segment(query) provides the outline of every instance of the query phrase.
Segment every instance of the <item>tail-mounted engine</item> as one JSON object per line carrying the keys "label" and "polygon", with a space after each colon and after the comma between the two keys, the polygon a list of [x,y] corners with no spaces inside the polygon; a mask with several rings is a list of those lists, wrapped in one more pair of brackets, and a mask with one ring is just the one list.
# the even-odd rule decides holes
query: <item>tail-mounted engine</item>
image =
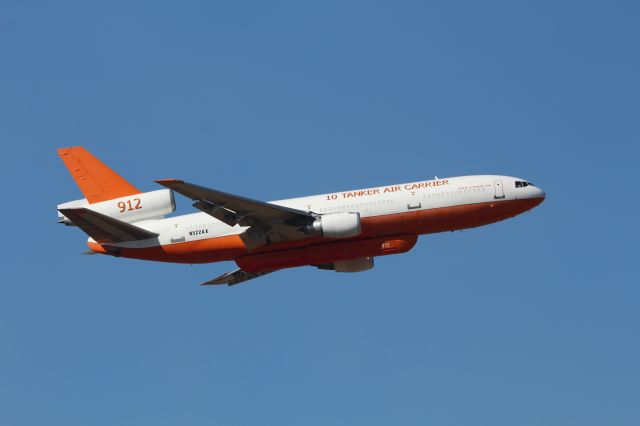
{"label": "tail-mounted engine", "polygon": [[[157,191],[146,192],[95,203],[89,203],[87,199],[78,200],[65,203],[57,206],[58,209],[73,208],[86,208],[122,221],[131,223],[151,219],[160,219],[169,214],[175,212],[175,202],[173,192],[169,189],[155,190]],[[68,225],[74,225],[69,219],[60,213],[59,214],[58,222]]]}

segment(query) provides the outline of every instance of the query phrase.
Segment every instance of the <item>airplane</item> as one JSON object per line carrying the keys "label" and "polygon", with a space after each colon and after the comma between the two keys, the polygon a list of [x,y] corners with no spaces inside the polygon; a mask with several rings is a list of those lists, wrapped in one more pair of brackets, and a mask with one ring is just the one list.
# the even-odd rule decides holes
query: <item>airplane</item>
{"label": "airplane", "polygon": [[[265,202],[239,196],[176,179],[162,179],[155,181],[165,188],[143,193],[81,146],[57,149],[60,156],[85,198],[58,205],[58,222],[78,227],[87,234],[89,252],[134,259],[195,264],[234,260],[239,268],[208,281],[202,285],[237,284],[286,268],[308,266],[339,272],[360,272],[373,268],[375,257],[404,253],[412,249],[420,235],[478,227],[511,218],[534,208],[545,200],[545,192],[527,180],[510,176],[482,175],[432,179],[422,181]],[[168,216],[176,210],[174,192],[188,198],[199,212],[177,216]]]}

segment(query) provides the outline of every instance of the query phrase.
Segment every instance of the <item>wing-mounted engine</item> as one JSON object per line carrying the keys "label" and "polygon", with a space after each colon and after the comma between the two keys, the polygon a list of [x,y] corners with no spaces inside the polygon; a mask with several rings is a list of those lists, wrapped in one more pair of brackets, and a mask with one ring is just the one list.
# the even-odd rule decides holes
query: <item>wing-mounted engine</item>
{"label": "wing-mounted engine", "polygon": [[370,256],[368,257],[364,257],[353,259],[337,261],[332,263],[316,265],[318,269],[329,270],[333,270],[337,272],[347,272],[351,273],[360,272],[374,268],[374,258]]}
{"label": "wing-mounted engine", "polygon": [[[86,198],[61,204],[56,207],[60,210],[69,209],[85,208],[119,220],[130,223],[152,219],[160,219],[169,214],[175,212],[175,203],[173,192],[169,189],[162,189],[160,190],[136,194],[90,204]],[[60,212],[58,222],[68,225],[74,225],[72,221]]]}
{"label": "wing-mounted engine", "polygon": [[361,231],[361,225],[360,214],[356,212],[346,212],[344,213],[336,213],[324,214],[316,218],[312,225],[312,230],[316,233],[320,234],[328,238],[348,238],[360,235]]}

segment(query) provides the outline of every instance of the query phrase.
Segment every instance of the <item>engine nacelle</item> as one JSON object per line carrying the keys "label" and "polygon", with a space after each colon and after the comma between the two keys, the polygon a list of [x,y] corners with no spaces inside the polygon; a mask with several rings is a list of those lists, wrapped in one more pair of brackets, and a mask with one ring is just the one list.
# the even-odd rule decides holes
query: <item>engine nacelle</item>
{"label": "engine nacelle", "polygon": [[347,260],[337,261],[333,263],[334,270],[337,272],[348,272],[352,273],[356,272],[360,272],[374,268],[374,261],[373,257],[362,257],[354,259]]}
{"label": "engine nacelle", "polygon": [[313,225],[313,229],[324,236],[330,238],[347,238],[356,236],[361,233],[361,225],[360,214],[356,212],[352,213],[337,213],[325,214],[316,219]]}
{"label": "engine nacelle", "polygon": [[[86,208],[129,223],[152,219],[161,219],[166,215],[175,211],[175,202],[173,192],[169,189],[163,189],[154,191],[137,194],[91,204],[85,199],[73,201],[61,204],[57,206],[58,209],[65,208]],[[58,222],[73,225],[71,221],[59,212],[59,217]]]}

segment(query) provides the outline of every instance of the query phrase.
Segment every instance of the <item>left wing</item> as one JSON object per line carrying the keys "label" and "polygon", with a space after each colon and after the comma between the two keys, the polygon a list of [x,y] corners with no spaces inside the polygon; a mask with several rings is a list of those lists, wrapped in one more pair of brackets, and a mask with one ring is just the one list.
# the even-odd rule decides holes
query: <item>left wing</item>
{"label": "left wing", "polygon": [[239,225],[249,227],[240,236],[247,247],[250,251],[260,246],[273,241],[280,241],[295,240],[309,237],[311,226],[316,217],[312,213],[247,198],[200,186],[175,179],[163,179],[156,182],[195,201],[194,207],[231,226]]}
{"label": "left wing", "polygon": [[215,285],[226,284],[230,286],[244,282],[265,275],[275,271],[269,271],[254,273],[247,272],[241,269],[234,270],[236,271],[226,273],[216,278],[206,282],[201,285]]}

